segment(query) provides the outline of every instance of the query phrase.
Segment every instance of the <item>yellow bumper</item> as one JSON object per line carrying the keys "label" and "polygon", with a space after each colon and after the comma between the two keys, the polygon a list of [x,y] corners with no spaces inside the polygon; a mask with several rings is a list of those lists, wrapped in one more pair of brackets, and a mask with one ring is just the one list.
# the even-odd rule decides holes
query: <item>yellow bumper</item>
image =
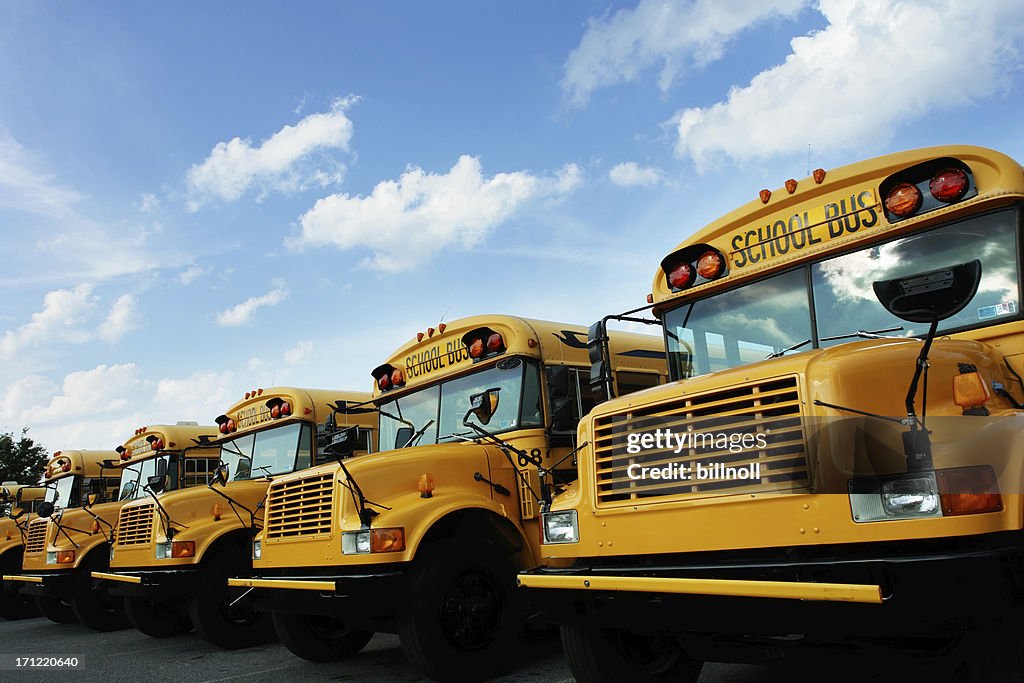
{"label": "yellow bumper", "polygon": [[881,587],[876,585],[766,581],[711,579],[604,576],[576,576],[520,575],[517,582],[520,587],[571,590],[637,592],[723,596],[847,602],[881,604],[883,600]]}
{"label": "yellow bumper", "polygon": [[23,575],[5,575],[2,577],[4,581],[11,581],[33,583],[43,583],[44,577]]}
{"label": "yellow bumper", "polygon": [[138,584],[142,584],[142,577],[102,572],[92,572],[92,577],[96,579],[116,581],[125,583]]}
{"label": "yellow bumper", "polygon": [[232,587],[304,590],[321,592],[328,591],[332,592],[336,590],[336,583],[332,581],[271,579],[246,578],[229,578],[228,585]]}

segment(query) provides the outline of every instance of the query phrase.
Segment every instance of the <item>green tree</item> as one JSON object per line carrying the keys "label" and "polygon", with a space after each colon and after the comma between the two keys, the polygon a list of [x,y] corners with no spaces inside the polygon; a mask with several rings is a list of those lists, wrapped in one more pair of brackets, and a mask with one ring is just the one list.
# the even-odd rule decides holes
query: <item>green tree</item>
{"label": "green tree", "polygon": [[23,484],[32,484],[38,482],[42,476],[44,466],[48,459],[46,448],[37,444],[28,435],[28,428],[22,428],[19,439],[11,432],[0,432],[0,482],[7,481],[16,481]]}

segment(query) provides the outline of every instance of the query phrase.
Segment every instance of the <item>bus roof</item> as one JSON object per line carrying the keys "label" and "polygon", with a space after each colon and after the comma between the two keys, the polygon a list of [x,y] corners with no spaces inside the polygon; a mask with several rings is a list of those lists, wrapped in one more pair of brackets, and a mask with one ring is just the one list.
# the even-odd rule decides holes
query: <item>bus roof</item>
{"label": "bus roof", "polygon": [[[981,147],[960,145],[924,148],[881,156],[826,171],[819,169],[806,179],[787,181],[786,185],[774,191],[762,190],[761,195],[709,224],[679,244],[663,261],[655,275],[652,289],[653,303],[658,304],[751,279],[876,236],[901,233],[921,225],[949,219],[949,213],[999,198],[1008,203],[1024,197],[1024,174],[1020,165],[1005,154]],[[977,195],[968,194],[960,202],[901,220],[890,220],[882,206],[881,185],[893,175],[938,160],[960,161],[971,171]],[[698,258],[709,247],[724,255],[725,272],[711,281],[700,279],[681,292],[668,285],[668,274],[677,264]],[[807,235],[791,243],[785,233]]]}
{"label": "bus roof", "polygon": [[[234,438],[241,434],[265,428],[271,421],[288,420],[320,421],[333,412],[333,405],[337,402],[363,403],[370,401],[370,394],[363,392],[339,390],[287,387],[272,387],[248,392],[245,397],[230,407],[227,412],[216,419],[218,426],[231,419],[237,428],[222,438]],[[368,413],[348,416],[339,415],[339,424],[356,424],[363,427],[375,427],[377,419],[375,414]],[[286,401],[289,406],[289,413],[275,418],[272,408]],[[217,436],[221,437],[219,427],[214,429]]]}
{"label": "bus roof", "polygon": [[99,476],[102,463],[107,460],[118,461],[119,455],[115,450],[80,450],[70,450],[56,451],[48,462],[44,469],[44,480],[48,482],[59,479],[65,476],[78,475],[89,477]]}
{"label": "bus roof", "polygon": [[[403,345],[372,373],[375,399],[382,394],[379,381],[380,376],[400,370],[403,383],[399,388],[412,388],[468,370],[479,363],[514,355],[537,358],[550,365],[590,366],[587,345],[588,328],[584,326],[505,315],[480,315],[455,320],[427,330]],[[632,360],[632,367],[654,369],[665,363],[662,337],[624,332],[610,333],[610,347],[612,355]],[[472,359],[469,346],[478,338],[485,347],[479,359]],[[489,352],[485,346],[491,333],[500,335],[500,346]]]}
{"label": "bus roof", "polygon": [[174,451],[196,446],[201,437],[212,439],[218,436],[218,426],[201,426],[191,423],[179,423],[172,425],[159,425],[140,427],[135,434],[116,449],[120,453],[121,465],[142,460],[153,455],[155,451]]}

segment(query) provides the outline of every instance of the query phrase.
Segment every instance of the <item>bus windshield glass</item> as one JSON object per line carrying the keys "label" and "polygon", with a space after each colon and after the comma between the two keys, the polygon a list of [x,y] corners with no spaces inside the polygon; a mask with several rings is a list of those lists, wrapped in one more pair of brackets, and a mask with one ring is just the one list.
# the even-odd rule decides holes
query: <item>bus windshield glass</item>
{"label": "bus windshield glass", "polygon": [[[667,342],[674,380],[715,371],[791,353],[858,340],[866,332],[898,337],[924,336],[928,324],[906,322],[888,313],[875,298],[872,283],[980,259],[982,266],[982,279],[976,295],[961,312],[939,324],[939,332],[1000,323],[1019,317],[1020,286],[1017,259],[1018,210],[1008,208],[837,256],[679,306],[664,315]],[[692,350],[692,371],[688,371]]]}
{"label": "bus windshield glass", "polygon": [[123,501],[133,500],[147,495],[145,489],[148,479],[156,474],[158,461],[168,462],[168,456],[164,455],[147,459],[143,461],[134,463],[124,468],[121,473],[118,500]]}
{"label": "bus windshield glass", "polygon": [[[528,359],[514,357],[500,360],[495,366],[437,384],[379,405],[380,411],[380,447],[382,451],[405,447],[449,442],[478,435],[463,424],[463,419],[470,407],[470,396],[489,390],[497,390],[498,404],[488,423],[480,426],[493,433],[544,426],[541,393],[540,370],[537,363]],[[470,421],[480,424],[475,416],[471,416]]]}
{"label": "bus windshield glass", "polygon": [[296,422],[267,429],[258,432],[246,434],[221,444],[221,459],[229,466],[229,481],[247,480],[287,473],[294,471],[297,459],[302,458],[308,463],[312,447],[311,430],[309,424]]}
{"label": "bus windshield glass", "polygon": [[63,477],[48,485],[45,496],[45,500],[52,503],[58,508],[62,508],[75,507],[79,505],[78,498],[80,488],[80,484],[82,477],[77,475]]}

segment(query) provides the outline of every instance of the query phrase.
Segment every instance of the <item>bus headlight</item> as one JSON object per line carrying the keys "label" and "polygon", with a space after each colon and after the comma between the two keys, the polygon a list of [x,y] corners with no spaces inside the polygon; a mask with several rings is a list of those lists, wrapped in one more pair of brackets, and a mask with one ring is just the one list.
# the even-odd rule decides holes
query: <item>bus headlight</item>
{"label": "bus headlight", "polygon": [[46,554],[46,564],[50,565],[51,564],[56,564],[56,557],[57,553],[54,551],[48,551]]}
{"label": "bus headlight", "polygon": [[934,472],[898,475],[893,477],[851,480],[849,484],[851,505],[854,521],[865,522],[942,516],[939,492]]}
{"label": "bus headlight", "polygon": [[254,540],[252,548],[252,556],[253,560],[261,560],[261,540]]}
{"label": "bus headlight", "polygon": [[544,542],[549,544],[576,543],[579,539],[577,513],[575,509],[566,511],[552,512],[543,514],[543,524]]}
{"label": "bus headlight", "polygon": [[371,549],[370,534],[369,530],[354,532],[344,532],[342,535],[342,550],[343,554],[361,554],[370,553]]}
{"label": "bus headlight", "polygon": [[156,559],[169,559],[171,556],[171,542],[167,542],[163,543],[156,543]]}

